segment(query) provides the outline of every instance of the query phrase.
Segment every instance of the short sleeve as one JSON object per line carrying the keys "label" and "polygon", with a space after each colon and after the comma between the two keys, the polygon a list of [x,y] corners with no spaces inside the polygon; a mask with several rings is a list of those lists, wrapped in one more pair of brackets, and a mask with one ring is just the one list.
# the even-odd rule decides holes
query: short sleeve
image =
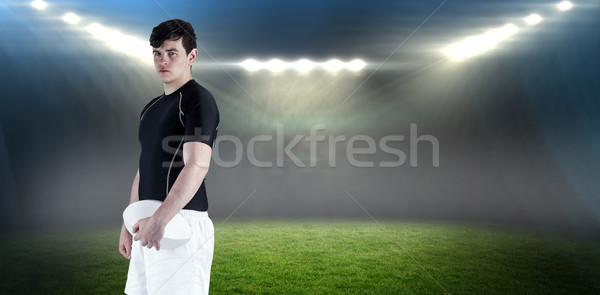
{"label": "short sleeve", "polygon": [[219,120],[219,112],[215,101],[212,95],[207,91],[199,91],[201,92],[193,97],[183,112],[185,131],[184,142],[201,142],[206,144],[212,148],[215,140],[217,136]]}
{"label": "short sleeve", "polygon": [[142,119],[146,111],[155,103],[161,98],[161,96],[153,98],[150,102],[148,102],[142,110],[139,117],[140,121]]}

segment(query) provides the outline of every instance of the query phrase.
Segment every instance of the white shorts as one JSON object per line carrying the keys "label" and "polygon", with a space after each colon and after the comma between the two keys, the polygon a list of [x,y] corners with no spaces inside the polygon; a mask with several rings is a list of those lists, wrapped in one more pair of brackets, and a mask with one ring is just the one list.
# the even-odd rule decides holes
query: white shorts
{"label": "white shorts", "polygon": [[172,249],[161,249],[157,251],[155,247],[150,249],[141,245],[141,240],[133,242],[131,256],[125,289],[125,293],[131,295],[188,294],[208,294],[210,274],[214,248],[214,226],[207,213],[194,210],[183,209],[179,211],[189,223],[193,235],[189,242],[180,247]]}

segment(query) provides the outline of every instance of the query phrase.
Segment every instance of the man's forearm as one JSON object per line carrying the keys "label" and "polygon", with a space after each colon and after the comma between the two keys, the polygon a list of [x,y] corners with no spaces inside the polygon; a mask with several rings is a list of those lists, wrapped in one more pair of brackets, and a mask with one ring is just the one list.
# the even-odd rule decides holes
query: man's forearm
{"label": "man's forearm", "polygon": [[193,164],[191,165],[185,165],[176,180],[174,184],[162,205],[157,210],[154,214],[153,217],[157,218],[162,224],[166,225],[194,196],[200,187],[208,171],[208,167],[201,167]]}

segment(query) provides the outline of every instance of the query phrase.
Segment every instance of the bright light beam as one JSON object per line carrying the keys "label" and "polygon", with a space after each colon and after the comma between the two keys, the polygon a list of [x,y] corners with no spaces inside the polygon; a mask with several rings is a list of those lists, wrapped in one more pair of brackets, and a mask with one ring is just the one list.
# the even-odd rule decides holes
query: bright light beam
{"label": "bright light beam", "polygon": [[75,14],[71,12],[67,13],[61,18],[64,20],[64,21],[70,24],[77,24],[80,20],[81,18]]}
{"label": "bright light beam", "polygon": [[273,72],[279,72],[283,71],[286,67],[286,62],[285,64],[282,60],[276,59],[271,59],[271,60],[267,62],[267,68]]}
{"label": "bright light beam", "polygon": [[526,23],[530,25],[534,25],[539,23],[542,21],[542,17],[540,15],[536,14],[531,14],[524,19]]}
{"label": "bright light beam", "polygon": [[313,69],[314,65],[310,60],[305,59],[301,59],[297,61],[296,61],[294,65],[295,69],[299,71],[300,72],[305,73],[310,71]]}
{"label": "bright light beam", "polygon": [[557,8],[562,11],[565,11],[571,9],[573,6],[572,2],[568,1],[563,1],[557,4]]}
{"label": "bright light beam", "polygon": [[32,7],[37,8],[35,9],[41,10],[45,9],[47,7],[47,3],[41,0],[36,0],[32,2],[31,3]]}
{"label": "bright light beam", "polygon": [[261,63],[260,63],[254,59],[247,59],[241,63],[242,67],[243,67],[248,71],[252,72],[260,70],[262,68]]}
{"label": "bright light beam", "polygon": [[325,63],[324,68],[325,66],[325,69],[331,72],[337,72],[341,70],[344,66],[344,65],[340,60],[336,59],[332,59]]}
{"label": "bright light beam", "polygon": [[365,66],[366,65],[365,62],[359,59],[354,59],[356,60],[352,60],[347,66],[348,70],[356,72],[362,70]]}
{"label": "bright light beam", "polygon": [[[117,30],[107,28],[97,23],[91,23],[84,28],[94,37],[104,42],[109,47],[113,49],[127,54],[133,56],[138,57],[147,62],[149,60],[150,52],[150,46],[144,41],[134,36],[127,35],[122,33]],[[81,17],[72,12],[67,12],[62,17],[63,21],[72,25],[78,24],[81,20]],[[44,0],[36,0],[30,3],[33,8],[40,10],[45,9],[48,5]]]}
{"label": "bright light beam", "polygon": [[492,49],[499,43],[503,41],[518,32],[518,27],[512,24],[508,24],[504,26],[487,32],[485,34],[469,37],[465,40],[448,46],[444,51],[447,55],[456,60],[459,60],[479,54]]}
{"label": "bright light beam", "polygon": [[237,64],[249,72],[253,72],[265,69],[275,73],[287,70],[293,70],[302,73],[307,73],[316,70],[325,70],[331,72],[338,72],[344,70],[355,72],[361,71],[366,67],[367,63],[360,59],[355,59],[349,62],[343,62],[337,59],[332,59],[325,62],[317,62],[306,59],[303,58],[293,62],[289,62],[278,59],[274,59],[264,62],[258,61],[254,59],[247,59]]}
{"label": "bright light beam", "polygon": [[498,31],[504,36],[507,37],[509,37],[517,33],[519,29],[518,28],[518,27],[512,24],[508,24],[504,26]]}
{"label": "bright light beam", "polygon": [[106,45],[115,50],[123,52],[130,55],[138,57],[145,61],[148,61],[150,55],[149,50],[149,46],[146,42],[139,39],[139,38],[123,34],[119,31],[107,28],[97,23],[92,23],[85,28],[90,34],[106,43]]}

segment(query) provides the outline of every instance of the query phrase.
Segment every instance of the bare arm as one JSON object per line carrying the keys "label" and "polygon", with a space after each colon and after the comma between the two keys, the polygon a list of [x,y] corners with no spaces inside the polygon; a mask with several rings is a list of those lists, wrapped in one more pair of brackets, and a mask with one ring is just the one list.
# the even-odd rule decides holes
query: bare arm
{"label": "bare arm", "polygon": [[173,186],[162,204],[150,218],[146,218],[139,221],[133,226],[134,240],[142,240],[142,246],[147,246],[150,248],[156,244],[156,250],[160,249],[160,241],[164,234],[164,230],[169,221],[192,199],[201,185],[207,173],[209,168],[212,151],[211,147],[206,144],[199,142],[188,142],[183,144],[183,153],[184,167],[179,174]]}
{"label": "bare arm", "polygon": [[204,179],[208,172],[211,158],[212,150],[208,145],[200,142],[188,142],[183,144],[183,153],[184,167],[180,173],[174,184],[162,205],[156,211],[153,216],[162,224],[166,225],[194,196],[200,187]]}

